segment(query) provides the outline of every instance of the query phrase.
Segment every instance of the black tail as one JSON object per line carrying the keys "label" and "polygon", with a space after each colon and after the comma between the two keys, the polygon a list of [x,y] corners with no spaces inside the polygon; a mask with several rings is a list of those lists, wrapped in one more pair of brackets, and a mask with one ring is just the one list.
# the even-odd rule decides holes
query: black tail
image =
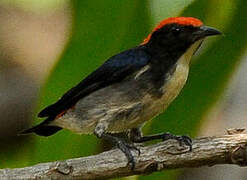
{"label": "black tail", "polygon": [[50,121],[49,117],[48,119],[47,119],[38,125],[26,130],[23,131],[19,134],[22,135],[28,134],[30,133],[34,133],[41,136],[49,136],[54,134],[58,131],[62,129],[62,128],[54,126],[51,126],[46,123]]}

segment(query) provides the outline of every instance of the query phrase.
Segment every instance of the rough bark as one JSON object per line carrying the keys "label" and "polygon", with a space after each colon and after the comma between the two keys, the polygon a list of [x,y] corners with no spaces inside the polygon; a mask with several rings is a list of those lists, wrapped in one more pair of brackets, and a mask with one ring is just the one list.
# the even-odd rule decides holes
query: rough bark
{"label": "rough bark", "polygon": [[137,174],[145,174],[166,169],[187,168],[205,166],[212,166],[218,164],[234,164],[242,166],[247,166],[247,134],[242,134],[241,130],[232,130],[228,131],[229,135],[214,137],[204,137],[193,140],[193,150],[189,153],[188,147],[179,145],[176,141],[170,140],[166,142],[162,142],[157,144],[144,147],[140,147],[141,153],[138,157],[137,151],[132,151],[135,156],[136,164],[134,171],[131,170],[124,155],[120,150],[116,149],[105,152],[92,156],[53,162],[43,163],[28,167],[12,169],[4,169],[0,170],[0,179],[96,179],[98,178],[103,179],[127,176]]}

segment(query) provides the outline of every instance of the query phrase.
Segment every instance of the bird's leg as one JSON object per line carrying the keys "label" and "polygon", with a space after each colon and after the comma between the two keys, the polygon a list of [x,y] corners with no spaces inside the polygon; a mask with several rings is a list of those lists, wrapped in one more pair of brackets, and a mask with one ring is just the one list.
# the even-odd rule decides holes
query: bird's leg
{"label": "bird's leg", "polygon": [[139,128],[134,128],[130,130],[129,135],[130,140],[135,143],[140,143],[153,140],[160,139],[164,141],[171,139],[174,139],[178,141],[181,146],[182,146],[183,143],[188,146],[189,146],[191,152],[192,148],[192,141],[190,137],[186,136],[185,135],[181,136],[174,135],[170,133],[163,133],[152,135],[146,136],[142,136],[142,134]]}
{"label": "bird's leg", "polygon": [[112,134],[108,133],[105,133],[105,128],[104,124],[100,123],[98,123],[96,127],[94,132],[97,137],[103,139],[104,139],[111,142],[115,145],[124,153],[128,160],[128,164],[132,165],[131,166],[131,170],[134,170],[135,166],[135,161],[133,156],[130,150],[132,149],[137,150],[140,155],[140,150],[133,145],[134,144],[129,144],[125,142],[122,138],[116,137]]}

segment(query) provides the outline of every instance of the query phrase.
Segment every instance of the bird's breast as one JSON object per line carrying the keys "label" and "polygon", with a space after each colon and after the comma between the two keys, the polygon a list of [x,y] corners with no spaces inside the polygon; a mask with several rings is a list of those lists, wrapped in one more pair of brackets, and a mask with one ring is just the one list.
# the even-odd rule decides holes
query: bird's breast
{"label": "bird's breast", "polygon": [[158,98],[153,98],[150,94],[146,94],[143,99],[143,104],[145,104],[145,112],[143,115],[143,119],[150,119],[164,111],[169,105],[177,96],[180,92],[185,84],[188,76],[189,70],[189,60],[186,58],[189,58],[186,54],[182,56],[181,56],[173,68],[176,70],[172,70],[172,73],[167,73],[167,76],[165,76],[164,84],[160,87],[159,91],[161,92],[161,96]]}
{"label": "bird's breast", "polygon": [[186,82],[189,72],[189,67],[191,58],[196,51],[197,51],[203,40],[200,40],[191,45],[191,46],[178,60],[176,64],[172,67],[172,71],[166,74],[164,81],[164,83],[160,88],[161,95],[160,98],[155,99],[151,97],[148,93],[143,99],[143,103],[144,103],[146,108],[144,113],[142,117],[143,119],[147,120],[152,118],[165,110],[169,105],[178,95],[182,89]]}

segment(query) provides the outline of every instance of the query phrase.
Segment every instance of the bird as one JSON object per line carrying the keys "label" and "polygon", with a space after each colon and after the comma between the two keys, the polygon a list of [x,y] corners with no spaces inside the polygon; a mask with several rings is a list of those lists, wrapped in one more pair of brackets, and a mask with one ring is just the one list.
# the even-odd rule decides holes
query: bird
{"label": "bird", "polygon": [[[170,17],[160,22],[143,41],[138,46],[131,48],[111,57],[107,60],[99,67],[75,86],[69,90],[56,102],[43,109],[37,116],[41,118],[46,118],[43,122],[29,129],[23,131],[21,134],[25,134],[34,133],[41,136],[50,136],[62,129],[66,129],[78,134],[95,134],[98,138],[110,141],[120,149],[125,155],[132,170],[135,166],[135,161],[131,149],[140,150],[133,144],[159,139],[164,141],[169,139],[173,139],[188,146],[191,151],[192,147],[192,141],[190,137],[184,135],[180,136],[169,133],[165,133],[143,136],[141,129],[145,123],[164,111],[178,95],[185,84],[189,73],[190,63],[192,57],[199,48],[206,37],[221,34],[220,30],[204,25],[202,21],[193,17]],[[127,133],[130,143],[115,134],[122,132]]]}

